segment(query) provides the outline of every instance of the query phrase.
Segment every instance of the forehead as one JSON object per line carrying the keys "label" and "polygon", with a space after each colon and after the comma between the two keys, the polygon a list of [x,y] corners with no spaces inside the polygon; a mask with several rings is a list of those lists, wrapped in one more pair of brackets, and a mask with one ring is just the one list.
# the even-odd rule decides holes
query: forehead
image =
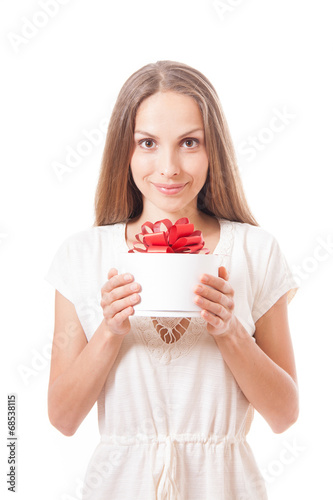
{"label": "forehead", "polygon": [[166,125],[170,126],[171,123],[174,129],[179,128],[198,126],[203,127],[203,122],[200,109],[197,103],[192,97],[169,91],[167,92],[158,92],[147,98],[139,106],[136,117],[136,128],[144,128],[146,129],[154,127],[154,131]]}

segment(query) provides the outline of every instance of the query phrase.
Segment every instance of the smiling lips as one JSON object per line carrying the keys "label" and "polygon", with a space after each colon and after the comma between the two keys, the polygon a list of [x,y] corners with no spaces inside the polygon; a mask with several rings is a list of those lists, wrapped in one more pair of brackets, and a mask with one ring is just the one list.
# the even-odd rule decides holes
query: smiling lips
{"label": "smiling lips", "polygon": [[187,184],[157,184],[153,183],[153,184],[159,192],[163,193],[164,194],[171,195],[179,193],[185,186]]}

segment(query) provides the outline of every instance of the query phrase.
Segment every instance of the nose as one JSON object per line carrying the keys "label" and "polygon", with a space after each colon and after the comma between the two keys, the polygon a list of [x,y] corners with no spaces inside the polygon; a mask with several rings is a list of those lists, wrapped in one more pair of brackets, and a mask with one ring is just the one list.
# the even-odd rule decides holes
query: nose
{"label": "nose", "polygon": [[179,174],[180,170],[179,160],[175,152],[170,148],[165,148],[161,153],[159,160],[159,170],[160,174],[168,178],[172,177]]}

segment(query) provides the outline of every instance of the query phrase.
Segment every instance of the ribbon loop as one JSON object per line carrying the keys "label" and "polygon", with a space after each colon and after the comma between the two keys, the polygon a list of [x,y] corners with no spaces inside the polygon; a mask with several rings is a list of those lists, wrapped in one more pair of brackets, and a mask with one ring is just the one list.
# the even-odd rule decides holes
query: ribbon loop
{"label": "ribbon loop", "polygon": [[[168,219],[159,220],[154,223],[147,221],[141,226],[141,233],[136,234],[135,237],[139,244],[135,244],[129,253],[139,252],[154,253],[191,253],[195,254],[202,253],[209,254],[209,249],[204,248],[204,243],[202,232],[198,230],[194,230],[194,225],[190,223],[188,218],[180,218],[174,224]],[[164,226],[165,230],[160,229]]]}

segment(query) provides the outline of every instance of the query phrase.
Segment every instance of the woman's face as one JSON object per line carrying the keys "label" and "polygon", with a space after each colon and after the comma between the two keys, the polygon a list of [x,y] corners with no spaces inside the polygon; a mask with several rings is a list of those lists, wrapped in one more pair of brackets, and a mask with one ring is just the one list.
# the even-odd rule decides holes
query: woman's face
{"label": "woman's face", "polygon": [[197,196],[205,182],[208,170],[208,157],[206,151],[203,122],[199,107],[194,99],[174,92],[169,91],[164,93],[159,92],[144,100],[139,107],[137,112],[134,135],[134,150],[131,160],[131,170],[134,182],[143,195],[143,215],[148,214],[157,218],[167,213],[182,217],[197,213]]}

